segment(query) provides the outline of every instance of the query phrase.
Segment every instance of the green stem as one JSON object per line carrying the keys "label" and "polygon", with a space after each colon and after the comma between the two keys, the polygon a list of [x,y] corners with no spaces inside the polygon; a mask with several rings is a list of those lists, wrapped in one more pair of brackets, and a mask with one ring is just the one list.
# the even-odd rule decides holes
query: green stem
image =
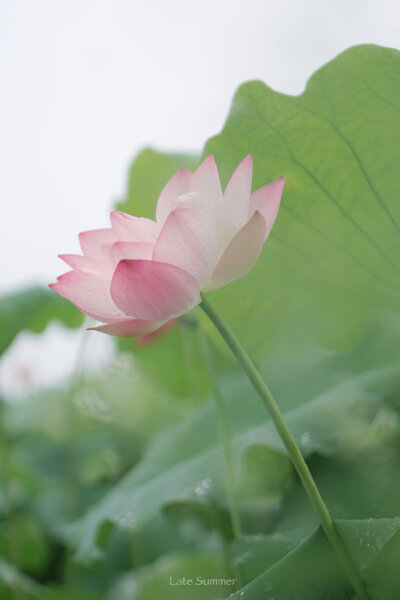
{"label": "green stem", "polygon": [[234,538],[237,539],[241,536],[242,532],[239,514],[236,503],[234,488],[234,473],[232,455],[230,430],[228,417],[217,379],[207,340],[200,326],[198,329],[199,333],[202,352],[205,366],[212,388],[216,409],[224,456],[224,467],[226,483],[226,491]]}
{"label": "green stem", "polygon": [[360,600],[370,600],[362,580],[346,548],[336,530],[328,509],[323,500],[315,482],[301,453],[295,441],[286,424],[282,414],[270,391],[248,355],[228,326],[210,304],[202,295],[202,302],[200,306],[207,315],[222,336],[246,374],[267,409],[301,481],[306,492],[319,518],[323,530],[357,595]]}

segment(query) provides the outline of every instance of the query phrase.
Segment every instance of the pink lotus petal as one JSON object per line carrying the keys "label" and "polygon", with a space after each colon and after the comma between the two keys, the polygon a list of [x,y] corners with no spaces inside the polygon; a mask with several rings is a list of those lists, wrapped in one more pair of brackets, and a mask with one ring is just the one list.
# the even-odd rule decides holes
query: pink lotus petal
{"label": "pink lotus petal", "polygon": [[177,323],[176,319],[170,319],[164,323],[160,328],[154,331],[144,335],[138,338],[137,343],[137,348],[142,348],[154,342],[168,332],[168,331],[177,327]]}
{"label": "pink lotus petal", "polygon": [[163,326],[164,322],[149,321],[145,320],[131,318],[126,320],[110,323],[96,327],[88,328],[90,330],[98,331],[109,334],[114,336],[125,337],[145,336],[153,334],[158,329]]}
{"label": "pink lotus petal", "polygon": [[110,216],[112,226],[117,238],[115,241],[140,242],[151,243],[155,243],[159,229],[156,223],[150,219],[135,217],[121,212],[113,211]]}
{"label": "pink lotus petal", "polygon": [[164,320],[184,313],[190,310],[201,301],[198,284],[194,277],[187,272],[173,265],[156,261],[136,260],[121,260],[116,269],[111,284],[111,294],[116,305],[128,315],[143,319],[154,320]]}
{"label": "pink lotus petal", "polygon": [[73,254],[63,254],[58,256],[69,266],[75,270],[92,275],[99,278],[111,278],[111,263],[107,260],[97,260],[84,256]]}
{"label": "pink lotus petal", "polygon": [[170,213],[165,222],[153,251],[152,260],[172,264],[190,273],[198,282],[201,289],[208,280],[215,265],[218,251],[216,229],[216,222],[212,219],[203,196],[196,192],[192,192],[181,197],[174,203],[175,209]]}
{"label": "pink lotus petal", "polygon": [[50,287],[73,302],[85,313],[105,323],[95,329],[115,335],[140,336],[159,329],[163,323],[190,310],[201,301],[200,290],[218,288],[244,275],[254,266],[277,215],[285,179],[280,178],[251,194],[252,158],[248,155],[237,167],[223,195],[217,168],[213,156],[208,156],[193,174],[186,170],[179,171],[168,183],[160,195],[157,210],[157,222],[117,212],[111,214],[112,228],[83,232],[80,237],[83,256],[67,254],[60,257],[75,270],[59,277],[57,282]]}
{"label": "pink lotus petal", "polygon": [[80,271],[71,271],[60,276],[57,283],[51,284],[49,287],[72,302],[83,312],[97,320],[104,322],[109,322],[118,321],[128,318],[126,314],[117,308],[111,297],[110,290],[110,281],[105,279],[101,279]]}
{"label": "pink lotus petal", "polygon": [[215,290],[247,274],[255,265],[258,259],[264,244],[265,238],[266,225],[263,217],[257,210],[248,222],[236,235],[223,254],[212,276],[210,284],[206,290]]}
{"label": "pink lotus petal", "polygon": [[192,176],[192,172],[185,169],[181,169],[176,172],[163,189],[159,197],[157,207],[156,214],[157,222],[163,223],[172,209],[172,204],[175,199],[189,191],[189,183]]}
{"label": "pink lotus petal", "polygon": [[112,263],[115,268],[120,260],[127,259],[144,259],[146,260],[151,259],[154,247],[154,245],[152,244],[141,242],[116,242],[112,247],[110,251],[110,258]]}
{"label": "pink lotus petal", "polygon": [[242,161],[236,169],[229,182],[226,189],[220,206],[219,221],[219,233],[221,241],[221,247],[224,248],[248,221],[251,215],[251,205],[250,207],[253,166],[252,156],[248,155]]}
{"label": "pink lotus petal", "polygon": [[252,194],[252,202],[254,209],[259,211],[263,215],[266,225],[266,229],[265,238],[268,237],[276,218],[279,208],[284,185],[285,181],[284,177],[279,177],[270,183],[262,187]]}
{"label": "pink lotus petal", "polygon": [[206,199],[197,192],[189,192],[175,198],[172,204],[172,210],[180,208],[187,208],[199,210],[207,214],[208,207],[208,203]]}
{"label": "pink lotus petal", "polygon": [[117,239],[112,229],[108,228],[109,229],[101,229],[85,231],[79,234],[79,239],[81,248],[84,255],[91,258],[102,260],[103,258],[108,256],[108,251],[110,247]]}
{"label": "pink lotus petal", "polygon": [[199,192],[206,202],[210,211],[217,211],[222,198],[222,191],[217,167],[213,156],[208,156],[200,165],[190,179],[188,191],[194,191]]}

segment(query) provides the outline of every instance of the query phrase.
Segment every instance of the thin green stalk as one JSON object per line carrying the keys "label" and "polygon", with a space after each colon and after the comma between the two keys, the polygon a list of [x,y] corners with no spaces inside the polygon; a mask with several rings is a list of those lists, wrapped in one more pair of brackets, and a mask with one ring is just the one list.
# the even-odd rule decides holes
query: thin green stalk
{"label": "thin green stalk", "polygon": [[357,595],[360,600],[370,600],[363,582],[346,548],[336,530],[328,509],[323,500],[315,482],[301,453],[295,441],[286,424],[282,414],[270,391],[248,355],[230,329],[217,312],[203,296],[200,306],[210,319],[221,335],[242,367],[267,409],[301,481],[306,492],[319,518],[323,530]]}
{"label": "thin green stalk", "polygon": [[242,533],[241,524],[236,502],[234,487],[234,473],[232,455],[230,430],[228,417],[217,379],[207,340],[200,326],[198,329],[205,368],[209,377],[213,393],[216,409],[224,456],[224,468],[226,484],[226,491],[234,538],[238,539]]}

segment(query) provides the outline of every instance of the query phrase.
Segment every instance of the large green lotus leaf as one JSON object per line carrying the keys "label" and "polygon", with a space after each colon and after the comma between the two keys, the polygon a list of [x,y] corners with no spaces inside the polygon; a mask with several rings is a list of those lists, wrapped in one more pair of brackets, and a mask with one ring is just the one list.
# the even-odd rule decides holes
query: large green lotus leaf
{"label": "large green lotus leaf", "polygon": [[[397,600],[400,587],[400,581],[392,557],[397,555],[400,542],[400,519],[398,515],[400,486],[395,474],[399,468],[398,433],[393,439],[374,448],[364,449],[356,455],[338,458],[315,456],[308,462],[335,519],[335,524],[366,584],[373,599]],[[232,557],[236,560],[243,588],[234,598],[245,597],[252,600],[262,597],[272,600],[277,597],[288,600],[304,597],[317,600],[324,598],[349,598],[347,583],[323,535],[315,530],[317,525],[315,516],[298,482],[288,496],[272,534],[244,536],[232,545]],[[317,559],[318,569],[313,569],[311,565]]]}
{"label": "large green lotus leaf", "polygon": [[[268,535],[244,536],[231,550],[238,566],[240,578],[243,586],[232,598],[254,600],[262,597],[268,600],[278,597],[284,600],[296,600],[300,595],[312,600],[319,600],[323,598],[348,599],[350,588],[325,538],[321,532],[312,528],[303,527]],[[400,587],[400,581],[390,559],[394,549],[398,549],[400,541],[400,518],[390,518],[355,520],[335,520],[336,527],[349,550],[355,558],[357,566],[374,600],[396,600]],[[312,567],[313,563],[318,563],[318,570]]]}
{"label": "large green lotus leaf", "polygon": [[[305,535],[298,541],[298,532],[294,531],[287,537],[288,550],[283,554],[283,546],[279,547],[276,540],[270,536],[257,540],[248,540],[245,545],[247,549],[240,559],[254,569],[254,565],[260,566],[265,558],[264,568],[248,583],[230,596],[230,600],[273,600],[277,598],[281,600],[297,600],[302,597],[311,600],[346,600],[350,599],[351,589],[329,545],[321,532],[314,531]],[[242,568],[241,572],[242,578],[246,577],[246,570]],[[274,558],[274,550],[277,560],[271,564],[271,558]],[[246,556],[251,556],[251,560],[246,561]]]}
{"label": "large green lotus leaf", "polygon": [[29,330],[35,333],[41,333],[52,320],[57,320],[69,327],[79,327],[83,322],[83,316],[75,306],[50,290],[35,286],[11,294],[0,297],[0,354],[5,351],[20,331]]}
{"label": "large green lotus leaf", "polygon": [[[254,158],[254,190],[283,174],[286,179],[283,201],[276,224],[258,263],[251,273],[210,296],[249,349],[260,356],[280,348],[293,350],[307,340],[316,340],[328,347],[350,347],[363,330],[372,313],[385,307],[398,308],[400,304],[400,155],[399,151],[400,123],[400,52],[390,49],[367,45],[351,48],[320,69],[311,77],[303,94],[295,97],[277,93],[259,81],[244,83],[236,93],[230,113],[222,132],[207,143],[203,155],[215,155],[224,186],[239,162],[249,152]],[[172,156],[146,150],[133,162],[126,200],[116,207],[134,214],[154,217],[158,194],[175,169],[180,167],[193,168],[194,157]]]}
{"label": "large green lotus leaf", "polygon": [[[373,447],[398,430],[398,421],[391,401],[399,396],[400,374],[398,365],[392,366],[396,345],[395,336],[388,338],[388,331],[396,332],[396,320],[393,316],[386,325],[370,331],[354,351],[343,353],[316,351],[304,354],[302,362],[298,359],[292,364],[288,359],[270,363],[271,385],[286,415],[287,422],[306,457],[316,453],[328,456],[339,454],[357,455],[361,447]],[[78,522],[70,527],[68,535],[73,545],[77,546],[79,556],[83,559],[97,555],[97,536],[103,522],[111,522],[123,527],[140,529],[152,520],[162,507],[169,503],[198,501],[225,506],[223,463],[214,404],[210,403],[199,409],[193,417],[159,437],[151,446],[141,462],[116,485],[111,492]],[[250,481],[245,472],[246,462],[245,457],[250,448],[264,445],[279,458],[285,451],[262,405],[246,380],[240,377],[228,377],[221,388],[229,416],[239,496],[245,505],[248,499],[242,484]],[[275,461],[260,456],[260,478],[264,477],[267,485],[276,475]],[[350,518],[367,518],[368,506],[361,512],[361,499],[357,492],[346,499],[354,509]],[[266,490],[279,499],[287,490],[287,478],[276,478],[276,488]],[[296,512],[297,502],[293,506],[293,516]],[[337,514],[339,519],[350,515]],[[332,478],[336,473],[331,465]],[[376,346],[369,344],[372,338]],[[252,470],[257,468],[253,461]],[[397,497],[393,491],[392,500]]]}
{"label": "large green lotus leaf", "polygon": [[214,154],[225,185],[240,160],[250,152],[254,159],[254,190],[283,174],[286,180],[282,203],[275,226],[256,268],[244,278],[211,295],[212,300],[249,349],[268,348],[276,353],[282,344],[292,348],[307,339],[319,340],[330,347],[351,345],[372,313],[384,307],[400,308],[400,111],[400,53],[395,50],[372,46],[358,46],[348,50],[323,67],[311,77],[303,94],[293,97],[277,93],[259,81],[244,83],[236,93],[230,113],[222,132],[207,143],[204,154]]}
{"label": "large green lotus leaf", "polygon": [[385,545],[389,543],[400,531],[400,517],[394,518],[369,519],[357,521],[337,520],[336,525],[339,533],[346,544],[349,550],[355,558],[357,567],[362,570],[368,569],[374,562]]}
{"label": "large green lotus leaf", "polygon": [[390,537],[381,550],[372,564],[363,570],[363,575],[366,580],[370,582],[371,596],[375,600],[395,600],[400,597],[400,578],[398,570],[398,557],[400,554],[400,533],[398,530],[397,533]]}

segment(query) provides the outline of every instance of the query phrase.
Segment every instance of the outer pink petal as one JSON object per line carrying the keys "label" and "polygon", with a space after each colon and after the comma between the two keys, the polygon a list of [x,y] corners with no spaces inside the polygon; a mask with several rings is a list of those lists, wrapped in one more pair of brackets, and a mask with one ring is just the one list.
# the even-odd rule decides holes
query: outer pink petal
{"label": "outer pink petal", "polygon": [[109,261],[105,259],[101,260],[102,261],[84,256],[73,254],[63,254],[58,256],[70,267],[77,271],[81,271],[84,273],[90,274],[96,277],[102,278],[111,277],[111,265]]}
{"label": "outer pink petal", "polygon": [[88,257],[100,260],[108,256],[108,251],[111,246],[117,239],[112,229],[108,228],[109,229],[101,229],[86,231],[79,234],[79,239],[81,248],[84,255]]}
{"label": "outer pink petal", "polygon": [[154,243],[157,237],[159,230],[159,228],[155,222],[150,219],[136,217],[120,212],[113,211],[110,215],[111,223],[117,239],[115,241],[141,242],[150,243]]}
{"label": "outer pink petal", "polygon": [[208,290],[215,290],[229,283],[246,275],[255,265],[258,259],[264,244],[265,238],[266,225],[263,217],[257,210],[248,222],[236,235],[223,254],[212,276]]}
{"label": "outer pink petal", "polygon": [[143,347],[155,341],[164,334],[170,330],[176,328],[177,323],[176,319],[169,319],[158,329],[150,333],[143,336],[140,336],[137,342],[139,347]]}
{"label": "outer pink petal", "polygon": [[222,198],[222,191],[217,167],[213,156],[209,156],[202,162],[190,179],[189,187],[189,191],[197,191],[206,200],[210,211],[217,211]]}
{"label": "outer pink petal", "polygon": [[172,264],[190,273],[198,281],[200,290],[208,280],[216,264],[218,249],[218,244],[215,221],[210,216],[204,197],[194,192],[179,198],[175,204],[177,207],[170,213],[165,222],[154,249],[152,258],[156,261]]}
{"label": "outer pink petal", "polygon": [[71,271],[58,277],[58,282],[50,285],[49,287],[75,304],[81,311],[98,320],[104,322],[111,322],[126,319],[127,315],[120,310],[114,303],[111,297],[110,290],[110,281],[105,279],[101,279],[80,271]]}
{"label": "outer pink petal", "polygon": [[95,330],[115,336],[124,337],[144,336],[152,333],[164,325],[164,321],[151,321],[131,318],[126,320],[110,323],[100,326],[89,328],[89,330]]}
{"label": "outer pink petal", "polygon": [[127,314],[141,319],[156,320],[164,320],[185,313],[201,302],[198,284],[194,277],[187,272],[173,265],[156,261],[136,260],[121,260],[116,269],[111,284],[111,295],[117,306]]}
{"label": "outer pink petal", "polygon": [[266,225],[266,229],[265,238],[269,235],[276,218],[279,208],[284,185],[285,181],[284,177],[280,177],[259,189],[252,194],[252,202],[254,209],[259,211],[263,215]]}
{"label": "outer pink petal", "polygon": [[163,189],[159,197],[156,213],[157,222],[163,223],[172,209],[173,202],[177,197],[187,193],[189,190],[189,183],[192,176],[192,172],[185,169],[181,169],[176,172]]}
{"label": "outer pink petal", "polygon": [[110,258],[114,267],[116,267],[119,261],[125,259],[144,259],[146,260],[151,259],[154,247],[154,245],[152,244],[141,242],[116,242],[112,247],[110,251]]}
{"label": "outer pink petal", "polygon": [[220,207],[219,222],[219,230],[221,238],[221,245],[223,249],[232,239],[236,234],[248,221],[251,215],[251,204],[250,206],[253,167],[253,163],[252,156],[248,154],[237,167],[228,184]]}

